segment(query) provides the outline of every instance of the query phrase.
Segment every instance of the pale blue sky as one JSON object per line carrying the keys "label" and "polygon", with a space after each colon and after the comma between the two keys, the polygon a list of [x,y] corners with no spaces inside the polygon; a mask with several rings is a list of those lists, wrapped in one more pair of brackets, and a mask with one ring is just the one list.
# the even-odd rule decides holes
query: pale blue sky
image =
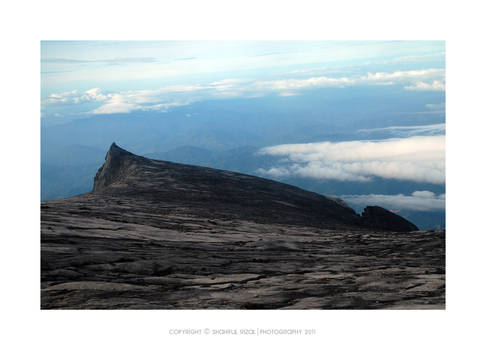
{"label": "pale blue sky", "polygon": [[405,90],[445,90],[445,42],[441,41],[42,41],[41,46],[41,111],[43,117],[76,117],[97,114],[128,113],[139,110],[166,111],[175,107],[207,99],[260,97],[267,95],[294,96],[316,88],[342,88],[359,85],[400,85]]}
{"label": "pale blue sky", "polygon": [[315,68],[322,69],[361,64],[369,65],[373,64],[382,65],[384,71],[388,69],[385,65],[401,59],[412,66],[418,62],[427,67],[431,64],[443,69],[445,45],[443,41],[305,41],[42,41],[41,46],[41,77],[43,96],[50,93],[78,89],[87,89],[99,87],[111,90],[158,88],[166,84],[183,83],[199,83],[231,78],[273,77],[290,72],[298,68]]}

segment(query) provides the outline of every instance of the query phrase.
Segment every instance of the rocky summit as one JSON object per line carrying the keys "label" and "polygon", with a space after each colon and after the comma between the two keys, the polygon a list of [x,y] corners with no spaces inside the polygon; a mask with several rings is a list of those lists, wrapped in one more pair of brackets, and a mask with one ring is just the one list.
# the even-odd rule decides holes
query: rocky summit
{"label": "rocky summit", "polygon": [[45,309],[300,309],[441,309],[445,307],[445,231],[421,231],[409,221],[380,207],[367,207],[361,216],[341,200],[321,195],[278,182],[233,172],[149,159],[135,155],[113,144],[106,155],[105,162],[96,174],[92,192],[83,195],[41,203],[41,307]]}

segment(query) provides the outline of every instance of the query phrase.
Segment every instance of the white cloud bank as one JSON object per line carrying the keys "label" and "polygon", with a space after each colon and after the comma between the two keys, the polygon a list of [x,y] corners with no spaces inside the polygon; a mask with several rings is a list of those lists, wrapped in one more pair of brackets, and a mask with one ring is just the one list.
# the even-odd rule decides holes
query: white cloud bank
{"label": "white cloud bank", "polygon": [[344,87],[358,85],[390,85],[399,84],[408,90],[445,90],[445,84],[444,69],[427,69],[418,70],[368,73],[364,75],[337,77],[320,76],[303,79],[291,79],[260,81],[250,81],[246,79],[227,79],[204,84],[169,85],[158,89],[126,91],[122,92],[106,93],[99,88],[93,88],[83,92],[73,91],[51,94],[47,99],[47,103],[98,103],[97,107],[89,111],[94,114],[129,113],[135,110],[158,110],[165,111],[170,107],[187,104],[192,102],[210,98],[241,97],[248,97],[263,96],[269,93],[277,93],[281,96],[293,96],[298,95],[300,90],[330,87]]}
{"label": "white cloud bank", "polygon": [[416,191],[409,195],[405,195],[401,194],[395,195],[371,194],[365,195],[341,195],[340,198],[347,202],[362,206],[369,205],[378,205],[390,210],[436,211],[440,211],[445,210],[445,194],[437,195],[429,191]]}
{"label": "white cloud bank", "polygon": [[166,111],[172,107],[184,105],[190,103],[190,100],[182,98],[176,98],[167,95],[170,93],[183,93],[203,89],[198,86],[192,86],[176,85],[154,90],[142,90],[128,91],[117,93],[105,93],[99,88],[93,88],[80,93],[76,90],[55,94],[51,94],[47,100],[48,104],[65,103],[72,103],[78,105],[82,103],[89,103],[89,107],[94,103],[100,105],[88,112],[92,114],[103,114],[128,113],[138,110],[153,110]]}
{"label": "white cloud bank", "polygon": [[427,69],[423,70],[417,70],[403,71],[387,72],[367,73],[366,75],[350,77],[330,77],[322,76],[303,79],[292,79],[276,80],[257,82],[253,83],[251,87],[257,90],[279,90],[292,91],[311,88],[334,87],[343,87],[355,85],[383,85],[406,84],[412,84],[403,87],[408,90],[445,90],[445,85],[444,81],[445,77],[443,69]]}
{"label": "white cloud bank", "polygon": [[71,90],[73,91],[69,91],[60,93],[52,93],[47,100],[48,103],[64,103],[69,101],[77,96],[78,92],[77,90]]}
{"label": "white cloud bank", "polygon": [[441,184],[445,183],[445,135],[435,136],[416,136],[398,139],[396,138],[379,141],[351,141],[334,143],[330,142],[299,144],[287,144],[263,148],[258,154],[277,156],[283,157],[280,164],[269,169],[258,169],[259,173],[276,177],[283,177],[296,176],[320,179],[347,181],[369,181],[376,177],[400,180],[406,180],[426,183]]}
{"label": "white cloud bank", "polygon": [[403,87],[407,90],[418,90],[441,91],[445,91],[445,83],[441,81],[435,80],[430,83],[424,82],[421,81],[409,86],[407,86]]}

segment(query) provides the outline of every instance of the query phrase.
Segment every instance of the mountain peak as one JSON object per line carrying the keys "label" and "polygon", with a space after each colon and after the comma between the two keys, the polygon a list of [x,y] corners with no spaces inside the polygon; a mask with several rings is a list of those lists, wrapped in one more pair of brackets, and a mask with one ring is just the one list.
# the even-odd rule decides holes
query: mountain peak
{"label": "mountain peak", "polygon": [[126,175],[128,167],[139,158],[141,158],[127,151],[120,147],[113,141],[105,157],[105,162],[101,168],[98,171],[95,177],[94,183],[93,192],[97,192],[113,184],[121,182]]}
{"label": "mountain peak", "polygon": [[234,172],[157,160],[153,160],[132,154],[113,143],[107,153],[104,164],[97,172],[92,193],[107,195],[111,197],[126,198],[133,200],[140,200],[148,206],[145,210],[160,211],[162,207],[172,206],[202,217],[218,217],[296,225],[305,225],[329,228],[352,227],[396,231],[406,231],[417,230],[416,226],[399,216],[379,207],[368,207],[361,217],[340,199],[332,198],[275,181]]}
{"label": "mountain peak", "polygon": [[133,154],[120,147],[114,142],[113,142],[110,147],[105,158],[106,161],[109,156],[110,158],[117,157],[126,155],[130,155],[134,156]]}

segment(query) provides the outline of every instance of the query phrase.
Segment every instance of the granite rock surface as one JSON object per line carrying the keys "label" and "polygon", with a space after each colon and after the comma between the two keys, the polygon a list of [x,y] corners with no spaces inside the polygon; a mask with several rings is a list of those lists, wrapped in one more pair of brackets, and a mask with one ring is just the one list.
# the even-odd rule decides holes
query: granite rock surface
{"label": "granite rock surface", "polygon": [[410,223],[397,215],[374,208],[361,216],[340,201],[277,182],[232,172],[152,160],[137,156],[120,148],[114,144],[107,153],[106,162],[96,175],[93,191],[83,195],[41,203],[41,307],[45,309],[278,309],[443,309],[445,305],[445,231],[419,231]]}

